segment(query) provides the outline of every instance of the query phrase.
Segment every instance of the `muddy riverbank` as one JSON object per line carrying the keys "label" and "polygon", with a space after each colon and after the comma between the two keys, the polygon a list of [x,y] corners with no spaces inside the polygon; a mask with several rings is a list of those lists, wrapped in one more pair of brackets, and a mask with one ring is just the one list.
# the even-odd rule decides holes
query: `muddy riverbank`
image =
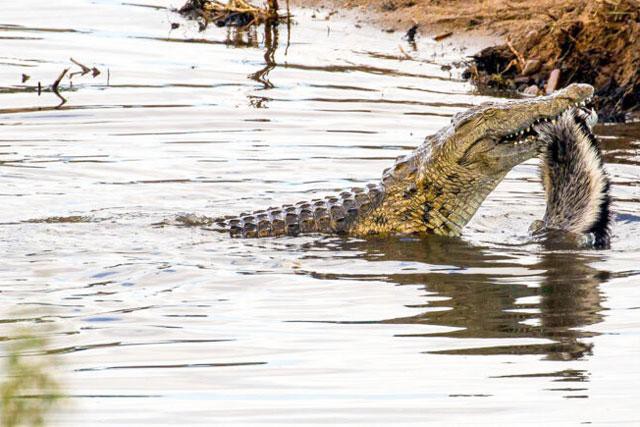
{"label": "muddy riverbank", "polygon": [[[335,9],[353,9],[363,19],[373,21],[388,32],[405,32],[416,24],[423,35],[443,40],[450,35],[462,35],[468,40],[490,34],[500,39],[471,58],[463,77],[472,79],[478,88],[526,92],[530,94],[543,94],[576,82],[586,82],[595,85],[597,93],[596,106],[602,121],[622,121],[638,114],[640,103],[640,3],[635,0],[618,0],[587,2],[573,0],[522,2],[495,0],[481,2],[456,0],[444,2],[433,0],[335,0],[332,4]],[[323,6],[316,0],[295,0],[300,4],[316,7]]]}

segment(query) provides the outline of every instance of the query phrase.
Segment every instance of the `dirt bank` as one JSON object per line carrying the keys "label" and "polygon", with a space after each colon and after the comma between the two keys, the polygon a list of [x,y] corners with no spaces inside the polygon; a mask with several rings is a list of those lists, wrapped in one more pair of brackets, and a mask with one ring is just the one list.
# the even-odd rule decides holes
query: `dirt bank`
{"label": "dirt bank", "polygon": [[[598,96],[595,102],[602,120],[623,121],[628,114],[640,112],[640,2],[636,0],[541,0],[535,1],[509,0],[333,0],[332,7],[361,10],[387,30],[406,31],[416,22],[422,35],[445,35],[449,33],[492,34],[499,36],[503,42],[479,52],[473,59],[464,75],[472,79],[481,88],[494,88],[525,91],[529,93],[545,93],[575,82],[586,82],[595,85]],[[315,0],[295,0],[297,4],[319,7],[328,3]]]}

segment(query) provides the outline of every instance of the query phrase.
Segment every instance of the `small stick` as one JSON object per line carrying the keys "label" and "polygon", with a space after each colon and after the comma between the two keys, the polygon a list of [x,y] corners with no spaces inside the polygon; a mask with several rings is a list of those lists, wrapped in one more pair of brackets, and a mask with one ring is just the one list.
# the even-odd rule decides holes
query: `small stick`
{"label": "small stick", "polygon": [[551,18],[552,20],[557,21],[558,21],[558,17],[557,17],[551,13],[547,11],[548,12],[544,12],[544,14]]}
{"label": "small stick", "polygon": [[512,44],[510,40],[507,40],[507,45],[512,52],[516,57],[520,66],[521,71],[524,67],[526,60],[525,62],[524,56],[515,49]]}
{"label": "small stick", "polygon": [[433,37],[434,41],[438,41],[437,42],[445,39],[453,35],[453,32],[446,32],[437,35]]}
{"label": "small stick", "polygon": [[407,59],[409,60],[413,59],[402,47],[401,45],[398,45],[399,49],[401,52],[403,56],[403,59]]}
{"label": "small stick", "polygon": [[[90,68],[80,63],[72,58],[70,58],[70,61],[75,64],[79,66],[82,70],[80,74],[83,75],[84,75],[90,72],[91,70]],[[73,73],[70,75],[79,74],[77,73]]]}
{"label": "small stick", "polygon": [[62,102],[58,105],[58,107],[62,105],[68,101],[59,93],[59,89],[58,88],[61,81],[68,71],[68,68],[65,68],[54,82],[51,87],[52,91],[60,98]]}
{"label": "small stick", "polygon": [[501,72],[500,70],[499,73],[501,76],[509,70],[515,64],[517,64],[517,60],[513,59],[512,59]]}

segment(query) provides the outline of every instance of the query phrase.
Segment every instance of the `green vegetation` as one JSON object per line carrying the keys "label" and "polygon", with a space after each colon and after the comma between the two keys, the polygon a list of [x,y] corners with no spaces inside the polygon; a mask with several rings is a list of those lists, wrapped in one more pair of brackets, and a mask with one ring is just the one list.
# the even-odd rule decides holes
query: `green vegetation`
{"label": "green vegetation", "polygon": [[60,386],[52,374],[55,364],[55,358],[46,351],[47,342],[45,338],[35,336],[30,332],[22,332],[19,337],[8,342],[3,358],[5,357],[2,382],[0,384],[0,423],[3,427],[28,426],[43,426],[45,421],[45,415],[61,398]]}

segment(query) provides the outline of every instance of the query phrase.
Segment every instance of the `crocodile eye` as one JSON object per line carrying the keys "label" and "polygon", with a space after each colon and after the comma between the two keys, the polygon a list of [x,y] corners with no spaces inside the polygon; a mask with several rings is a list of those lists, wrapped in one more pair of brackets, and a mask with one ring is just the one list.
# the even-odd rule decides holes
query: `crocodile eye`
{"label": "crocodile eye", "polygon": [[483,116],[486,117],[492,117],[497,115],[498,109],[494,107],[489,107],[491,108],[487,108],[483,113]]}

